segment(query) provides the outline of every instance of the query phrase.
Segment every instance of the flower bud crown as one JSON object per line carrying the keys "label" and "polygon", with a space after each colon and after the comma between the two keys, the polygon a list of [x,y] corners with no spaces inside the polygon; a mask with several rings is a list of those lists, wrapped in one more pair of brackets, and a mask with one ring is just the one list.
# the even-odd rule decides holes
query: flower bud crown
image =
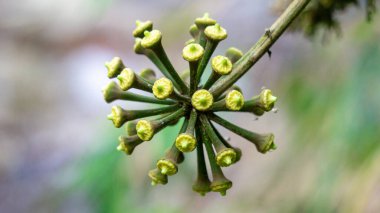
{"label": "flower bud crown", "polygon": [[[254,116],[261,116],[266,112],[272,111],[277,99],[269,89],[263,89],[257,96],[250,98],[244,97],[242,92],[234,83],[243,75],[240,71],[242,60],[245,56],[242,51],[234,47],[229,48],[224,55],[212,55],[220,42],[227,38],[227,31],[206,13],[203,17],[198,17],[190,28],[192,39],[188,41],[182,51],[182,56],[189,64],[188,69],[182,73],[177,72],[168,57],[161,43],[163,37],[161,31],[154,29],[152,21],[136,21],[137,28],[132,32],[135,39],[134,50],[136,54],[144,55],[152,61],[164,76],[158,79],[154,70],[150,69],[144,69],[138,74],[118,57],[105,64],[108,71],[107,77],[114,80],[102,89],[106,103],[118,100],[132,101],[157,104],[157,107],[146,109],[125,109],[120,106],[112,106],[111,114],[107,116],[117,128],[126,126],[126,134],[119,137],[117,149],[129,155],[133,153],[134,149],[141,144],[150,141],[159,132],[166,127],[180,123],[181,127],[176,138],[171,139],[173,143],[166,153],[156,161],[155,168],[148,172],[152,185],[168,184],[168,177],[176,174],[180,169],[179,165],[183,162],[187,154],[195,151],[197,158],[197,174],[194,178],[192,189],[202,195],[212,191],[225,195],[227,190],[232,187],[232,182],[224,176],[222,168],[233,165],[241,159],[242,151],[234,145],[220,133],[215,124],[219,125],[240,136],[254,145],[258,152],[264,154],[276,148],[273,134],[259,134],[236,125],[216,114],[218,112],[250,113]],[[205,83],[201,83],[201,79],[208,64],[213,69]],[[132,88],[141,90],[151,94],[146,96],[128,91]],[[208,170],[206,164],[210,165]]]}

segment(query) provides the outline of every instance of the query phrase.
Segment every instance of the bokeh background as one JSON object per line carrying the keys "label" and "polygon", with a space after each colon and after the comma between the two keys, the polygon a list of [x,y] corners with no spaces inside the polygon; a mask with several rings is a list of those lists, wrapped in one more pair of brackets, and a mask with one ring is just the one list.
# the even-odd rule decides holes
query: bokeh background
{"label": "bokeh background", "polygon": [[[272,48],[272,58],[264,57],[238,82],[247,98],[259,93],[262,87],[270,88],[279,97],[277,113],[268,113],[256,120],[253,115],[226,113],[221,116],[257,132],[274,132],[278,150],[263,156],[249,143],[222,128],[223,135],[231,137],[231,143],[243,148],[243,157],[237,165],[225,169],[225,175],[235,183],[225,198],[212,192],[203,198],[190,190],[196,169],[195,153],[188,154],[178,174],[170,178],[168,185],[152,187],[146,173],[155,166],[155,162],[172,143],[179,127],[171,127],[156,136],[154,140],[137,148],[131,157],[116,151],[117,137],[125,130],[116,128],[105,118],[112,107],[103,101],[101,89],[108,81],[104,64],[114,56],[120,56],[128,66],[136,70],[154,66],[145,58],[134,54],[132,33],[136,19],[153,20],[155,27],[163,32],[163,44],[176,68],[183,71],[188,64],[180,57],[184,42],[189,39],[188,28],[195,18],[207,11],[228,30],[229,37],[217,49],[216,54],[221,54],[232,45],[246,52],[277,17],[272,9],[274,1],[261,0],[255,1],[246,0],[228,1],[120,0],[26,0],[22,1],[0,1],[0,211],[5,213],[34,212],[221,212],[380,212],[380,23],[378,14],[370,24],[365,21],[365,15],[360,5],[337,15],[342,25],[342,35],[330,34],[323,31],[310,40],[299,33],[286,33]],[[143,106],[131,102],[119,103],[131,109]]]}

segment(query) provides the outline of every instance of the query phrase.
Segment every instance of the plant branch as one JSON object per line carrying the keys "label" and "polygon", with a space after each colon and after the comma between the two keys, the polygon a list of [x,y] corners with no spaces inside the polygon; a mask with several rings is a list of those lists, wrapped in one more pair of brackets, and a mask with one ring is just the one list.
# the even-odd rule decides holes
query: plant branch
{"label": "plant branch", "polygon": [[265,33],[258,41],[248,52],[244,54],[242,58],[234,64],[231,74],[222,77],[211,87],[209,91],[213,94],[215,98],[219,96],[230,87],[238,80],[260,59],[270,48],[275,42],[283,33],[292,22],[303,10],[310,1],[311,0],[294,0],[283,13]]}

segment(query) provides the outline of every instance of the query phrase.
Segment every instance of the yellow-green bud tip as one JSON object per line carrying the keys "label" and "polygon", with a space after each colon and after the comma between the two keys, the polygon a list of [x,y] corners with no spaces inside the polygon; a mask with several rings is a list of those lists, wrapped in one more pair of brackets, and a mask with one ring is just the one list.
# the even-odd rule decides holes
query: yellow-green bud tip
{"label": "yellow-green bud tip", "polygon": [[120,88],[124,91],[125,91],[131,88],[135,80],[135,74],[133,70],[128,68],[125,68],[117,77],[117,78],[119,81]]}
{"label": "yellow-green bud tip", "polygon": [[274,135],[272,134],[267,134],[269,135],[265,136],[264,145],[261,149],[262,150],[258,150],[262,153],[265,153],[271,150],[275,150],[277,147],[274,142]]}
{"label": "yellow-green bud tip", "polygon": [[178,170],[177,165],[175,163],[168,159],[160,159],[157,163],[157,167],[161,172],[162,174],[169,175],[169,176],[172,175],[176,174]]}
{"label": "yellow-green bud tip", "polygon": [[161,42],[162,35],[160,31],[158,30],[154,30],[150,31],[145,31],[144,33],[144,37],[141,42],[142,47],[147,48],[151,48],[158,44],[160,42]]}
{"label": "yellow-green bud tip", "polygon": [[244,105],[244,97],[241,92],[240,92],[236,90],[233,90],[229,92],[226,97],[225,100],[226,107],[230,110],[232,110],[236,111],[241,109]]}
{"label": "yellow-green bud tip", "polygon": [[104,99],[107,103],[109,103],[117,99],[118,98],[121,91],[121,88],[113,81],[107,84],[107,85],[102,88],[102,91]]}
{"label": "yellow-green bud tip", "polygon": [[211,190],[215,192],[219,192],[222,196],[224,196],[226,195],[226,191],[230,188],[232,187],[232,182],[226,179],[222,179],[222,180],[213,181],[211,184]]}
{"label": "yellow-green bud tip", "polygon": [[149,121],[145,120],[140,120],[136,125],[136,129],[138,137],[142,140],[145,141],[150,141],[152,138],[154,134],[154,130],[152,125]]}
{"label": "yellow-green bud tip", "polygon": [[219,55],[215,57],[214,57],[211,62],[212,68],[215,72],[221,75],[225,75],[229,74],[232,70],[232,64],[230,60],[227,57]]}
{"label": "yellow-green bud tip", "polygon": [[206,27],[205,31],[204,32],[207,38],[215,41],[219,41],[223,40],[227,38],[227,31],[218,24],[214,24],[216,25]]}
{"label": "yellow-green bud tip", "polygon": [[191,43],[184,47],[182,54],[183,58],[187,61],[192,62],[197,61],[203,56],[204,50],[202,46],[198,44],[194,43]]}
{"label": "yellow-green bud tip", "polygon": [[150,170],[148,174],[148,175],[151,180],[151,181],[152,186],[154,186],[158,184],[162,184],[165,185],[168,181],[167,175],[163,175],[159,170],[159,169],[155,168],[157,169]]}
{"label": "yellow-green bud tip", "polygon": [[212,94],[208,91],[204,89],[203,89],[196,91],[193,95],[191,101],[194,108],[200,111],[205,111],[211,108],[211,107],[213,103],[213,98]]}
{"label": "yellow-green bud tip", "polygon": [[136,37],[140,38],[144,37],[144,32],[147,31],[151,31],[153,27],[153,23],[152,22],[148,20],[149,21],[142,22],[139,20],[137,20],[136,23],[136,27],[133,32],[133,36]]}
{"label": "yellow-green bud tip", "polygon": [[190,152],[194,150],[196,146],[196,139],[191,135],[185,133],[181,133],[176,139],[175,144],[176,142],[176,147],[182,152]]}
{"label": "yellow-green bud tip", "polygon": [[272,95],[272,91],[268,89],[264,89],[260,94],[260,100],[263,105],[265,111],[269,111],[273,109],[274,105],[277,100],[277,97]]}
{"label": "yellow-green bud tip", "polygon": [[236,160],[236,154],[235,150],[234,150],[230,148],[227,148],[219,152],[218,153],[216,157],[217,164],[222,167],[227,167],[234,163]]}
{"label": "yellow-green bud tip", "polygon": [[204,13],[203,17],[200,17],[195,19],[195,23],[198,27],[202,28],[202,27],[204,28],[206,26],[213,25],[217,22],[214,19],[210,18],[209,14],[208,13]]}
{"label": "yellow-green bud tip", "polygon": [[106,117],[113,122],[114,126],[118,128],[122,126],[124,124],[125,120],[125,118],[123,116],[123,109],[119,106],[113,106],[111,109],[111,114],[110,114]]}
{"label": "yellow-green bud tip", "polygon": [[173,85],[171,81],[169,79],[165,78],[161,78],[161,79],[156,80],[154,84],[152,89],[153,91],[154,96],[158,99],[165,99],[169,97],[173,92]]}
{"label": "yellow-green bud tip", "polygon": [[125,67],[120,57],[114,57],[111,61],[107,62],[105,62],[105,67],[107,68],[108,72],[107,76],[109,77],[107,78],[114,78],[118,75],[120,74],[120,73]]}

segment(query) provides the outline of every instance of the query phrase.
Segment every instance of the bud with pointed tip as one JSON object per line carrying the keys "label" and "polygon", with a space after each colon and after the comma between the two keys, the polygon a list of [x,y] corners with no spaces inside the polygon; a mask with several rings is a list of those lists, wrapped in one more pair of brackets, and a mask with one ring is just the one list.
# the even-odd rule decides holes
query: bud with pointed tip
{"label": "bud with pointed tip", "polygon": [[230,60],[227,57],[219,55],[215,57],[211,60],[211,63],[213,71],[220,75],[228,75],[232,70],[232,64]]}
{"label": "bud with pointed tip", "polygon": [[162,35],[160,31],[158,30],[153,30],[151,31],[146,31],[144,32],[144,36],[141,42],[142,47],[148,49],[152,49],[157,46],[161,44]]}
{"label": "bud with pointed tip", "polygon": [[165,127],[169,125],[173,122],[178,120],[185,114],[186,110],[185,108],[181,108],[176,111],[170,114],[169,115],[156,120],[151,121],[145,120],[143,119],[138,121],[136,125],[136,129],[138,137],[145,141],[150,141],[154,135]]}
{"label": "bud with pointed tip", "polygon": [[187,127],[185,132],[178,135],[175,141],[175,144],[178,149],[182,152],[189,152],[193,151],[196,147],[197,141],[195,137],[195,127],[197,119],[197,112],[194,110],[192,110]]}
{"label": "bud with pointed tip", "polygon": [[211,60],[211,64],[213,72],[211,74],[209,78],[205,84],[203,88],[205,89],[209,89],[222,75],[228,75],[232,70],[232,64],[230,60],[226,57],[224,56],[218,55]]}
{"label": "bud with pointed tip", "polygon": [[195,25],[197,24],[194,24],[190,26],[189,31],[189,32],[193,39],[197,38],[197,37],[199,34],[199,30],[197,26]]}
{"label": "bud with pointed tip", "polygon": [[158,168],[156,168],[154,169],[149,171],[148,175],[152,182],[151,181],[152,186],[154,186],[158,184],[162,184],[163,185],[167,184],[168,180],[167,175],[162,174]]}
{"label": "bud with pointed tip", "polygon": [[264,89],[260,94],[261,95],[256,96],[249,100],[245,101],[244,105],[241,110],[241,111],[254,113],[256,115],[260,116],[264,114],[264,112],[267,112],[273,109],[274,106],[276,101],[277,101],[277,97],[272,95],[272,91],[268,89]]}
{"label": "bud with pointed tip", "polygon": [[216,24],[216,21],[214,19],[210,18],[209,14],[207,13],[203,13],[205,14],[201,17],[196,18],[195,20],[195,24],[197,28],[202,29],[203,29],[208,26]]}
{"label": "bud with pointed tip", "polygon": [[111,81],[111,82],[107,84],[107,85],[102,88],[102,92],[104,97],[104,100],[108,103],[109,103],[120,98],[121,96],[122,91],[120,87],[115,82]]}
{"label": "bud with pointed tip", "polygon": [[213,98],[212,94],[208,91],[204,89],[203,89],[196,91],[193,95],[191,100],[192,106],[196,109],[200,111],[206,111],[210,109],[213,103]]}
{"label": "bud with pointed tip", "polygon": [[204,31],[206,27],[216,24],[216,22],[214,19],[210,18],[208,13],[205,13],[203,16],[195,19],[195,24],[199,31],[197,38],[197,42],[203,47],[205,47],[206,43],[206,39]]}
{"label": "bud with pointed tip", "polygon": [[210,165],[212,172],[213,179],[210,185],[211,190],[215,192],[219,192],[222,196],[225,196],[228,189],[232,187],[232,182],[225,177],[221,169],[217,163],[215,159],[216,159],[216,157],[209,140],[207,139],[208,137],[206,131],[205,133],[205,129],[201,129],[202,133],[202,141],[203,139],[208,154]]}
{"label": "bud with pointed tip", "polygon": [[260,101],[262,104],[263,108],[265,111],[269,111],[273,109],[274,105],[274,104],[277,100],[277,97],[273,96],[271,90],[267,89],[264,89],[260,94]]}
{"label": "bud with pointed tip", "polygon": [[137,124],[136,125],[136,129],[138,137],[140,138],[144,141],[150,141],[152,138],[154,134],[154,128],[150,121],[144,120],[139,120]]}
{"label": "bud with pointed tip", "polygon": [[103,86],[102,91],[105,101],[108,103],[112,102],[115,100],[127,100],[140,102],[167,105],[171,105],[176,103],[175,101],[171,100],[159,100],[155,98],[141,95],[130,92],[128,92],[122,91],[118,84],[112,81],[104,87]]}
{"label": "bud with pointed tip", "polygon": [[209,139],[217,152],[216,159],[216,161],[218,165],[223,167],[227,167],[235,163],[236,159],[236,153],[234,149],[226,147],[221,141],[217,134],[215,132],[206,116],[204,114],[200,115],[200,120],[202,124],[202,126],[206,132]]}
{"label": "bud with pointed tip", "polygon": [[227,31],[218,24],[217,24],[210,26],[206,27],[206,28],[204,32],[207,38],[208,39],[213,41],[217,41],[218,42],[223,40],[227,38]]}
{"label": "bud with pointed tip", "polygon": [[136,147],[142,143],[143,142],[137,135],[134,135],[126,137],[124,136],[120,136],[119,139],[119,144],[117,148],[118,151],[122,151],[126,153],[127,155],[131,155]]}
{"label": "bud with pointed tip", "polygon": [[143,90],[149,92],[153,91],[152,90],[152,85],[146,81],[138,75],[137,76],[133,70],[129,68],[125,68],[117,77],[117,78],[119,81],[119,82],[121,89],[125,91],[131,89],[129,88],[134,88]]}
{"label": "bud with pointed tip", "polygon": [[147,20],[149,21],[142,22],[139,20],[137,20],[136,23],[136,27],[133,32],[133,36],[136,37],[143,38],[144,36],[144,32],[147,31],[151,31],[153,27],[153,25],[152,21]]}
{"label": "bud with pointed tip", "polygon": [[202,46],[196,43],[192,43],[185,46],[182,52],[182,55],[185,60],[190,62],[194,62],[197,61],[203,56],[204,50]]}
{"label": "bud with pointed tip", "polygon": [[113,106],[112,109],[111,113],[108,117],[114,124],[117,128],[121,127],[125,122],[141,118],[158,115],[172,112],[178,109],[178,105],[170,105],[172,106],[167,106],[154,109],[136,110],[125,110],[123,109],[119,106]]}
{"label": "bud with pointed tip", "polygon": [[[174,142],[170,149],[169,149],[165,155],[165,157],[157,161],[157,167],[161,172],[162,174],[169,175],[173,175],[177,173],[178,172],[178,168],[177,164],[179,164],[183,159],[183,155],[181,151],[176,147],[176,142]],[[180,134],[181,133],[185,132],[188,125],[188,121],[186,120],[185,120],[180,130]]]}
{"label": "bud with pointed tip", "polygon": [[277,148],[274,142],[274,136],[272,133],[266,134],[260,134],[246,130],[214,114],[210,114],[208,117],[212,120],[244,138],[253,143],[256,147],[257,151],[264,154],[271,150],[275,150]]}
{"label": "bud with pointed tip", "polygon": [[225,103],[226,107],[230,110],[236,111],[241,109],[244,105],[244,97],[241,92],[240,92],[236,90],[231,90],[227,95],[225,99]]}
{"label": "bud with pointed tip", "polygon": [[172,82],[169,79],[165,78],[161,78],[157,80],[156,80],[152,88],[154,96],[158,99],[165,99],[169,97],[173,92],[174,91]]}
{"label": "bud with pointed tip", "polygon": [[114,78],[118,75],[120,74],[120,73],[125,67],[120,57],[114,57],[111,61],[107,62],[105,62],[105,67],[107,68],[108,72],[107,76],[109,77],[107,78]]}

